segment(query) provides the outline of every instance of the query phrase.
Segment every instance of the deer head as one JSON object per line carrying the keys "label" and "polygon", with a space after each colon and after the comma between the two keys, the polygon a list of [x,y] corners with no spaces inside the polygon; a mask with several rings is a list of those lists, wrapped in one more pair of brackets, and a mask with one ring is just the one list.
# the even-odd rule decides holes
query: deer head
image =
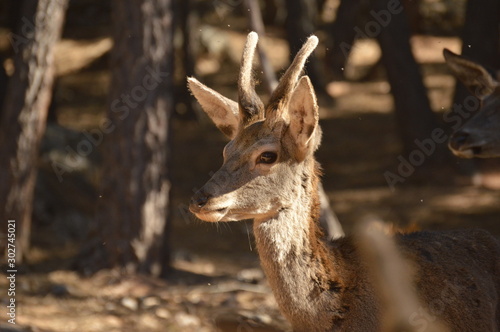
{"label": "deer head", "polygon": [[454,154],[460,157],[466,158],[479,157],[483,158],[496,157],[500,156],[500,72],[496,73],[491,73],[479,64],[464,58],[446,49],[443,51],[446,62],[449,67],[474,96],[475,96],[481,101],[480,108],[474,116],[461,128],[456,131],[451,137],[449,143],[449,147]]}
{"label": "deer head", "polygon": [[229,99],[207,87],[194,78],[188,78],[188,85],[192,93],[215,124],[230,140],[223,150],[223,165],[203,187],[193,196],[189,209],[200,219],[213,222],[249,219],[267,218],[296,203],[295,198],[290,194],[296,186],[300,187],[305,165],[311,163],[313,153],[320,144],[321,131],[318,125],[318,106],[312,84],[307,76],[299,77],[307,58],[317,46],[318,40],[315,36],[309,37],[280,81],[266,107],[254,91],[255,84],[252,75],[252,64],[258,37],[255,32],[250,32],[243,53],[241,68],[238,81],[238,102]]}

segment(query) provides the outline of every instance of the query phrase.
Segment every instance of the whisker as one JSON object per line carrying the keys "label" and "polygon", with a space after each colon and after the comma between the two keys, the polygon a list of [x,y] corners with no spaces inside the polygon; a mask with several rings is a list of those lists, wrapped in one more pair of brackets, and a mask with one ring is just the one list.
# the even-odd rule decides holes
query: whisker
{"label": "whisker", "polygon": [[253,250],[251,242],[249,232],[248,225],[249,224],[245,223],[245,227],[247,232],[247,235],[249,246],[250,251],[254,251]]}

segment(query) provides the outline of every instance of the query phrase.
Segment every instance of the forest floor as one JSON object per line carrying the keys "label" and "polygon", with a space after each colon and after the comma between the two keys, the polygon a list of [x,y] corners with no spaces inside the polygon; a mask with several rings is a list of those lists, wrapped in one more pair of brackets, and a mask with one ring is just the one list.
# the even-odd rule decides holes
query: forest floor
{"label": "forest floor", "polygon": [[[90,189],[82,189],[80,182],[70,175],[66,180],[49,186],[65,211],[57,220],[35,215],[32,251],[28,266],[17,277],[17,330],[22,331],[58,332],[215,331],[286,331],[289,327],[281,316],[259,265],[250,223],[204,224],[187,213],[186,207],[194,188],[200,187],[221,164],[225,138],[207,121],[195,122],[175,117],[172,122],[172,193],[171,206],[173,271],[168,281],[139,275],[121,274],[115,271],[102,271],[91,277],[84,277],[71,270],[81,239],[78,234],[92,216],[98,196],[99,175],[87,170],[85,181]],[[485,169],[483,176],[466,176],[463,171],[470,164],[446,153],[444,158],[430,158],[403,182],[391,189],[383,175],[388,171],[397,173],[401,146],[399,142],[389,87],[383,76],[383,69],[375,67],[380,53],[375,43],[366,40],[355,48],[356,53],[346,70],[352,78],[371,70],[370,78],[360,81],[352,80],[328,84],[328,90],[335,104],[321,105],[321,124],[324,133],[322,146],[317,154],[325,173],[323,181],[333,209],[348,233],[364,215],[370,214],[400,227],[415,225],[419,228],[436,230],[479,227],[500,236],[500,192],[496,172],[487,171],[497,165],[493,162],[475,162],[477,167]],[[105,116],[107,87],[110,79],[105,57],[111,46],[110,38],[97,38],[91,41],[79,42],[67,38],[60,42],[58,56],[58,93],[55,97],[58,125],[77,131],[94,129]],[[446,69],[441,54],[443,46],[459,52],[459,39],[415,36],[412,41],[417,61],[421,64],[431,104],[439,119],[450,106],[455,82]],[[236,71],[245,34],[219,30],[224,47],[220,54],[204,56],[197,63],[198,74],[206,83],[230,97],[235,97]],[[287,54],[284,40],[264,43],[277,69],[286,67]],[[0,289],[6,289],[7,279],[0,272]],[[50,170],[41,166],[41,177],[49,177]],[[0,332],[14,326],[0,323]],[[450,130],[444,122],[442,129],[449,135]]]}

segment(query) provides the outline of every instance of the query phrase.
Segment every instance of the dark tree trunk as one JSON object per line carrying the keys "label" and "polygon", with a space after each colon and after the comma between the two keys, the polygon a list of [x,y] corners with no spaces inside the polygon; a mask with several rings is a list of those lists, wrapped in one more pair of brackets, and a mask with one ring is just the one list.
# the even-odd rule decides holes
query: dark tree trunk
{"label": "dark tree trunk", "polygon": [[52,92],[54,69],[53,65],[54,51],[54,45],[60,37],[67,5],[67,0],[25,0],[22,12],[23,21],[19,26],[18,32],[10,35],[14,53],[14,62],[15,72],[9,81],[0,123],[0,192],[0,201],[4,205],[0,212],[0,222],[5,226],[7,219],[15,219],[17,235],[16,255],[19,263],[26,254],[29,247],[30,229],[34,187],[36,178],[36,168],[39,144],[45,129],[46,118]]}
{"label": "dark tree trunk", "polygon": [[164,233],[166,228],[170,183],[168,177],[169,118],[173,108],[172,95],[173,65],[173,19],[172,0],[134,0],[128,1],[114,0],[112,9],[114,28],[115,45],[112,54],[112,78],[107,125],[104,150],[104,167],[102,185],[102,195],[97,213],[98,224],[102,226],[100,233],[84,252],[90,254],[80,260],[80,267],[86,272],[93,272],[102,268],[121,267],[128,271],[159,275],[168,264],[164,251]]}
{"label": "dark tree trunk", "polygon": [[[395,105],[396,118],[405,153],[412,151],[415,147],[414,139],[429,138],[432,130],[438,127],[437,120],[431,109],[430,104],[418,65],[414,58],[409,41],[410,33],[408,21],[404,11],[396,12],[390,16],[389,23],[385,26],[379,25],[379,31],[376,35],[382,50],[382,61],[385,66]],[[376,12],[387,11],[389,0],[376,0],[373,8]]]}
{"label": "dark tree trunk", "polygon": [[[0,12],[8,13],[8,17],[6,21],[7,27],[10,31],[10,35],[11,39],[15,34],[21,34],[20,30],[23,23],[26,24],[22,19],[23,0],[7,0],[0,4]],[[3,65],[0,65],[0,122],[2,117],[1,113],[5,100],[5,96],[7,91],[8,83],[9,78]],[[14,50],[9,49],[4,54],[0,54],[0,63],[4,63],[5,58],[12,56],[11,52]]]}
{"label": "dark tree trunk", "polygon": [[182,68],[182,81],[176,85],[175,104],[182,107],[176,107],[176,111],[175,115],[188,120],[193,120],[197,118],[195,111],[195,103],[190,93],[186,88],[186,82],[184,78],[187,76],[189,77],[195,75],[195,60],[197,52],[196,44],[196,29],[198,17],[196,12],[192,10],[192,0],[175,0],[176,23],[179,27],[182,35],[182,52],[180,57],[177,57]]}
{"label": "dark tree trunk", "polygon": [[[332,41],[328,53],[328,64],[332,69],[332,73],[335,80],[340,80],[344,79],[344,69],[359,31],[366,29],[368,21],[373,21],[374,17],[369,12],[373,9],[374,1],[370,0],[342,0],[338,8],[336,19],[331,26],[331,31]],[[419,11],[419,1],[411,0],[402,0],[406,15],[407,24],[411,34],[420,31],[419,23],[421,19]],[[387,3],[374,6],[384,10],[387,10]],[[376,63],[373,68],[377,67],[379,63]]]}
{"label": "dark tree trunk", "polygon": [[337,18],[332,27],[333,46],[332,48],[333,56],[331,65],[336,78],[343,78],[343,69],[356,39],[360,37],[368,37],[377,38],[382,50],[382,62],[386,70],[394,99],[397,123],[405,152],[409,152],[415,148],[414,139],[419,138],[425,138],[429,136],[433,129],[437,127],[437,121],[431,109],[430,104],[418,65],[414,58],[409,41],[411,33],[407,16],[401,5],[395,7],[388,4],[394,1],[382,0],[367,1],[357,0],[342,0],[338,10]]}
{"label": "dark tree trunk", "polygon": [[[0,67],[0,107],[5,104],[4,103],[5,97],[6,95],[8,82],[9,78],[3,65],[1,66]],[[4,63],[4,61],[5,57],[1,54],[0,55],[0,63]],[[0,113],[0,122],[1,120],[1,111]]]}
{"label": "dark tree trunk", "polygon": [[338,8],[336,18],[331,27],[332,43],[330,49],[327,53],[329,66],[331,67],[334,80],[341,80],[345,78],[344,74],[344,70],[349,56],[356,39],[356,34],[355,26],[360,22],[361,10],[361,0],[342,0]]}
{"label": "dark tree trunk", "polygon": [[7,0],[4,4],[5,9],[8,14],[8,19],[7,23],[10,30],[14,32],[18,30],[24,22],[23,23],[22,17],[29,18],[27,19],[31,21],[33,16],[29,17],[24,16],[23,9],[25,2],[29,2],[31,0]]}
{"label": "dark tree trunk", "polygon": [[[293,60],[296,54],[300,49],[307,38],[316,31],[314,23],[317,15],[317,9],[315,1],[307,0],[286,0],[287,14],[285,24],[287,38],[290,48],[290,59]],[[317,58],[312,55],[306,64],[305,69],[313,84],[317,93],[322,97],[327,97],[326,88],[326,84],[321,66]]]}

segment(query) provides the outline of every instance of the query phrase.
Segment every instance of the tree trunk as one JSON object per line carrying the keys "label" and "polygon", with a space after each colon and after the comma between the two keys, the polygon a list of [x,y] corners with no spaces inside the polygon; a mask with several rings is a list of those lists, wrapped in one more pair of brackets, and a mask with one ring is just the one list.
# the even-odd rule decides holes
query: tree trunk
{"label": "tree trunk", "polygon": [[18,33],[9,35],[15,55],[14,60],[15,72],[9,81],[0,123],[0,198],[4,208],[0,210],[0,221],[4,226],[8,219],[16,219],[16,251],[17,261],[21,262],[29,247],[30,229],[34,187],[36,178],[36,168],[39,144],[45,129],[46,118],[52,92],[54,69],[53,64],[55,43],[59,40],[63,23],[67,0],[25,0],[22,12],[22,21]]}
{"label": "tree trunk", "polygon": [[[344,72],[348,58],[354,45],[358,33],[357,28],[361,30],[366,29],[368,21],[374,21],[374,17],[369,13],[373,8],[373,0],[341,0],[337,12],[336,18],[331,27],[331,32],[332,40],[329,44],[329,49],[327,52],[328,65],[331,67],[334,80],[341,80],[345,79]],[[421,16],[419,12],[419,5],[420,1],[410,0],[401,0],[405,9],[407,24],[411,34],[419,33],[420,28],[419,24],[421,20]],[[387,9],[387,3],[377,6],[383,9]],[[370,72],[377,68],[379,64],[378,62],[372,68]]]}
{"label": "tree trunk", "polygon": [[197,116],[195,110],[196,104],[186,86],[185,77],[190,77],[195,75],[195,62],[198,51],[197,46],[197,38],[198,14],[192,9],[193,5],[191,0],[175,0],[176,23],[180,30],[182,37],[182,51],[180,56],[176,55],[179,62],[177,67],[182,67],[182,81],[175,86],[176,92],[174,97],[176,108],[175,116],[187,120],[196,120]]}
{"label": "tree trunk", "polygon": [[356,39],[356,33],[355,26],[360,22],[361,10],[362,6],[360,0],[342,0],[339,5],[337,12],[336,18],[331,27],[331,32],[332,40],[330,49],[327,53],[328,59],[328,63],[332,70],[333,78],[336,80],[342,80],[345,78],[344,71],[349,56]]}
{"label": "tree trunk", "polygon": [[[7,90],[8,82],[9,78],[5,69],[3,65],[1,66],[0,67],[0,106],[4,105],[4,102]],[[0,63],[4,63],[5,58],[1,53],[0,56]],[[1,111],[0,113],[0,122],[1,120]]]}
{"label": "tree trunk", "polygon": [[[439,126],[431,107],[418,65],[414,58],[409,41],[410,35],[409,24],[405,12],[394,12],[385,27],[379,24],[379,31],[376,36],[382,51],[382,61],[385,66],[395,105],[396,118],[405,154],[409,153],[416,148],[414,140],[428,138],[433,130]],[[374,11],[378,13],[382,11],[388,12],[389,0],[379,0],[374,3]],[[373,26],[377,21],[372,20]],[[365,29],[370,28],[367,23]]]}
{"label": "tree trunk", "polygon": [[[302,46],[302,45],[309,36],[315,32],[315,27],[314,23],[317,15],[317,9],[315,1],[307,0],[288,0],[284,2],[286,3],[287,13],[285,24],[287,38],[290,48],[290,60],[293,60],[295,56]],[[311,55],[305,66],[305,69],[313,84],[318,97],[322,100],[331,102],[331,98],[326,91],[326,84],[321,65],[318,60],[314,55]]]}
{"label": "tree trunk", "polygon": [[129,272],[137,272],[158,275],[169,265],[164,255],[164,234],[166,226],[170,183],[168,179],[168,168],[169,118],[172,111],[173,49],[173,13],[171,0],[134,0],[128,1],[114,0],[112,4],[115,44],[112,54],[112,77],[108,120],[103,127],[105,136],[102,194],[97,213],[98,224],[102,225],[101,232],[86,250],[90,250],[90,257],[82,257],[80,268],[91,273],[99,269],[117,267],[124,268]]}

